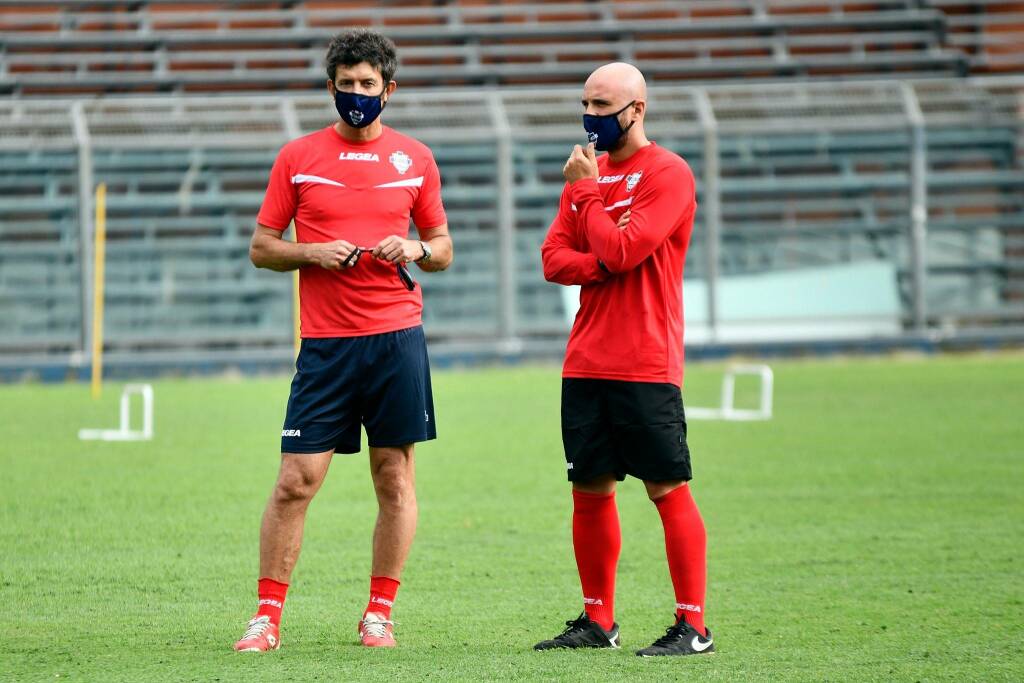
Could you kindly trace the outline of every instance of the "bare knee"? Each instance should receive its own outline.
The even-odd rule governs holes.
[[[400,460],[383,462],[376,468],[373,474],[374,485],[378,501],[381,507],[401,509],[416,504],[414,482],[406,463]]]
[[[648,481],[645,480],[644,483],[648,496],[651,501],[655,501],[659,499],[678,488],[687,485],[686,480]]]
[[[284,504],[308,503],[318,490],[322,480],[318,473],[300,468],[283,468],[280,473],[273,492],[273,499],[275,503]]]
[[[614,492],[616,488],[617,481],[614,475],[609,474],[585,481],[573,482],[572,486],[574,490],[597,495],[608,495]]]

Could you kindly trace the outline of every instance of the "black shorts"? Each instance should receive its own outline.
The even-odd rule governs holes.
[[[370,447],[398,446],[434,439],[436,435],[428,357],[423,329],[418,326],[389,333],[347,338],[302,338],[281,438],[281,452],[286,453],[318,453],[333,450],[339,453],[358,453],[361,449],[361,425],[365,427]]]
[[[689,451],[686,439],[687,430],[680,388],[672,384],[649,383],[594,379],[564,378],[562,382],[561,418],[563,442],[569,481],[585,482],[611,473],[621,482],[627,474],[646,481],[690,480],[692,476]]]

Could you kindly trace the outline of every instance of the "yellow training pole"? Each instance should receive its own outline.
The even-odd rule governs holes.
[[[298,268],[293,273],[293,315],[294,337],[294,349],[296,357],[298,356],[301,343],[300,320],[299,274]]]
[[[293,326],[294,352],[297,358],[300,350],[301,342],[300,317],[299,269],[293,271]],[[297,232],[293,222],[292,227],[292,237],[297,243]]]
[[[100,397],[102,377],[103,329],[105,266],[105,224],[106,212],[105,208],[106,188],[105,183],[100,183],[97,187],[95,195],[94,275],[93,322],[92,347],[92,396],[95,400]]]

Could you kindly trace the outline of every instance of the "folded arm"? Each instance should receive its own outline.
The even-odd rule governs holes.
[[[559,212],[552,223],[541,248],[542,261],[545,279],[550,282],[565,285],[584,285],[602,281],[610,276],[609,272],[594,254],[581,251],[577,243],[575,221],[567,192],[563,192]]]
[[[654,171],[642,178],[630,206],[630,221],[622,228],[609,216],[595,180],[587,177],[570,184],[570,196],[578,211],[577,218],[595,256],[603,262],[612,273],[621,273],[636,267],[654,252],[674,230],[682,218],[695,210],[693,178],[686,167],[665,167]]]

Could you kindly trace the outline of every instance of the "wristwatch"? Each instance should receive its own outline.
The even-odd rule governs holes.
[[[418,263],[430,262],[432,255],[432,251],[428,243],[422,241],[418,241],[423,251],[423,255],[418,259],[415,260]]]

